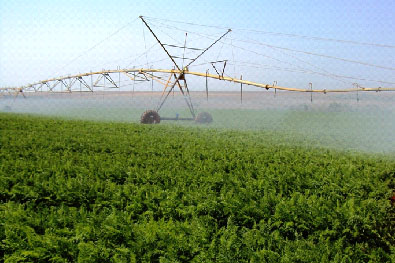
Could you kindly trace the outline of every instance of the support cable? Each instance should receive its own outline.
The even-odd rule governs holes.
[[[302,50],[298,50],[289,48],[272,45],[269,44],[256,41],[252,41],[237,39],[232,39],[240,42],[251,43],[268,47],[299,53],[326,58],[337,60],[350,63],[358,64],[366,66],[395,71],[395,68],[373,64],[366,62],[354,60],[332,56],[329,55],[316,53]]]
[[[328,56],[324,55],[325,57],[329,57],[334,59],[338,59],[344,61],[348,61],[346,62],[361,64],[363,65],[368,64],[367,66],[377,67],[382,68],[393,70],[395,70],[395,69],[378,65],[374,65],[369,63],[359,61],[355,61],[341,58],[333,57]],[[292,63],[282,61],[266,55],[260,53],[252,50],[243,48],[235,45],[233,43],[229,44],[226,43],[226,44],[239,49],[256,54],[270,58],[276,60],[280,62],[289,64],[294,66],[296,65],[290,64]],[[191,31],[187,31],[188,33],[195,34],[199,36],[204,37],[210,39],[214,39],[210,36],[212,35],[207,35]],[[173,26],[168,26],[175,30],[179,30],[185,31],[183,30]],[[331,78],[337,76],[335,77],[341,76],[336,74],[331,74],[332,76]],[[354,77],[345,76],[343,77],[353,79]],[[239,40],[241,41],[249,43],[247,42],[249,41],[243,40]],[[250,43],[256,44],[258,43],[254,41]],[[273,48],[277,48],[275,46],[271,45],[269,45]],[[238,40],[240,39],[232,38],[230,38],[234,40]],[[267,45],[263,43],[258,42],[259,44]],[[304,68],[302,69],[311,71],[310,70]],[[315,54],[314,52],[314,55],[322,55],[320,54]],[[300,66],[296,66],[296,67],[301,68]],[[378,82],[382,82],[380,81],[375,81]],[[306,51],[302,51],[300,52],[304,52]],[[320,72],[316,72],[314,73],[318,73]]]
[[[96,48],[109,39],[116,35],[123,30],[136,21],[137,21],[138,18],[137,18],[132,21],[121,27],[115,31],[114,32],[98,42],[91,47],[86,50],[79,55],[63,66],[58,70],[57,71],[58,73],[62,70],[76,61],[91,51]],[[56,75],[58,75],[57,73]]]
[[[342,43],[357,45],[367,46],[371,46],[383,48],[395,48],[395,45],[375,43],[361,42],[357,41],[340,39],[320,37],[295,34],[289,33],[275,32],[265,31],[250,29],[237,28],[233,28],[234,31],[240,31],[254,33],[266,34],[276,36],[282,36],[296,38],[306,39],[311,40],[324,41]],[[221,29],[226,29],[226,27],[200,24],[188,22],[165,19],[150,17],[145,17],[151,20],[164,21],[181,24],[203,27]]]

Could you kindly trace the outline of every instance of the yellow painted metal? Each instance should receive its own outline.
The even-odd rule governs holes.
[[[127,72],[121,72],[124,74],[132,80],[134,80],[136,79]]]
[[[125,69],[109,70],[94,72],[80,74],[63,77],[54,78],[41,81],[17,88],[7,88],[10,89],[27,89],[32,87],[36,85],[44,84],[48,82],[57,81],[61,81],[67,79],[90,76],[95,75],[117,73],[123,73],[133,80],[134,78],[127,73],[133,72],[140,73],[156,80],[164,85],[167,84],[155,77],[151,75],[145,75],[148,73],[158,73],[177,74],[194,75],[192,76],[205,77],[220,80],[243,84],[267,89],[274,89],[287,91],[300,92],[330,93],[340,93],[362,91],[395,91],[395,88],[384,88],[380,87],[376,88],[367,88],[361,87],[346,89],[310,89],[292,88],[277,86],[266,84],[240,79],[223,76],[185,70],[169,69]]]
[[[170,83],[172,76],[172,75],[171,73],[164,87],[161,97],[163,97],[166,91],[166,90]]]
[[[162,81],[158,78],[156,77],[152,74],[150,74],[146,72],[142,72],[142,74],[148,78],[151,78],[159,83],[163,85],[167,85],[169,84]]]

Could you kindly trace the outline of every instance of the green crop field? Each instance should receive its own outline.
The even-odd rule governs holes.
[[[203,128],[198,126],[152,125],[146,126],[132,123],[98,122],[1,113],[0,118],[0,259],[5,262],[278,262],[395,262],[395,206],[389,202],[395,185],[395,161],[392,155],[346,152],[332,147],[310,146],[316,138],[304,138],[286,129],[249,130],[227,130],[220,127]],[[308,115],[313,121],[319,116]]]

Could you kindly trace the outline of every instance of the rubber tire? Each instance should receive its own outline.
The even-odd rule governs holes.
[[[153,110],[146,110],[141,116],[140,123],[145,124],[159,124],[160,122],[160,117],[157,111]]]
[[[213,120],[213,119],[210,113],[206,112],[202,112],[198,114],[195,119],[195,122],[201,124],[207,124],[212,122]]]

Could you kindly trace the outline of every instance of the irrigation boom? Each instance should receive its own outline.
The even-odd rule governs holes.
[[[204,72],[189,71],[189,67],[228,34],[233,30],[229,29],[223,33],[204,49],[186,46],[187,34],[186,32],[184,46],[180,46],[172,43],[163,43],[143,17],[139,16],[141,20],[161,47],[175,67],[172,69],[157,69],[137,68],[127,69],[105,70],[53,78],[40,81],[20,87],[10,87],[0,88],[0,95],[15,93],[17,97],[20,93],[25,97],[23,92],[94,92],[100,90],[99,88],[114,90],[121,88],[121,74],[133,81],[133,86],[136,81],[150,81],[153,86],[154,81],[163,85],[163,90],[157,107],[153,110],[147,110],[141,117],[141,123],[158,123],[162,120],[195,120],[199,122],[211,122],[213,117],[208,113],[202,112],[197,114],[193,105],[188,85],[186,80],[187,76],[194,76],[206,79],[206,91],[208,99],[208,79],[215,79],[221,81],[226,81],[240,84],[240,96],[242,101],[243,93],[243,85],[252,86],[269,90],[268,89],[294,92],[321,93],[338,93],[357,92],[358,99],[358,92],[365,92],[372,91],[376,92],[387,91],[395,91],[395,88],[385,88],[380,87],[374,88],[363,87],[355,83],[352,88],[346,89],[313,89],[312,84],[309,82],[309,88],[295,88],[278,86],[276,81],[272,84],[260,83],[239,78],[234,78],[224,75],[227,60],[210,62],[217,74],[209,74],[208,70]],[[160,117],[159,112],[166,101],[170,93],[176,89],[180,90],[193,118],[178,118]],[[184,68],[185,54],[185,49],[187,49],[201,52],[193,58],[187,58],[190,60]],[[184,50],[184,56],[180,57],[172,55],[166,47],[181,48]],[[218,70],[214,63],[223,63],[223,70]],[[175,59],[182,59],[182,66],[178,65]],[[115,75],[118,75],[120,81],[115,81]],[[160,77],[157,75],[166,75],[166,77]]]
[[[78,74],[74,75],[53,78],[40,81],[20,87],[16,87],[0,88],[0,90],[15,91],[23,90],[24,91],[41,91],[39,87],[50,83],[54,84],[67,80],[71,80],[71,82],[75,82],[84,77],[93,76],[102,76],[108,74],[120,73],[124,74],[137,73],[141,74],[158,73],[179,74],[183,73],[185,75],[192,75],[200,77],[205,77],[213,79],[221,80],[268,89],[274,89],[287,91],[302,92],[327,93],[340,93],[362,91],[373,91],[377,92],[384,91],[395,91],[395,88],[384,88],[380,87],[374,88],[367,88],[359,86],[355,88],[345,89],[313,89],[291,88],[256,82],[246,80],[211,74],[199,72],[194,72],[186,70],[164,69],[124,69],[108,70]],[[93,87],[88,87],[89,90],[93,91]],[[57,92],[54,89],[50,89],[51,92]],[[156,78],[152,74],[150,78]],[[157,82],[164,83],[157,79],[156,80]],[[73,92],[70,88],[67,92]]]

